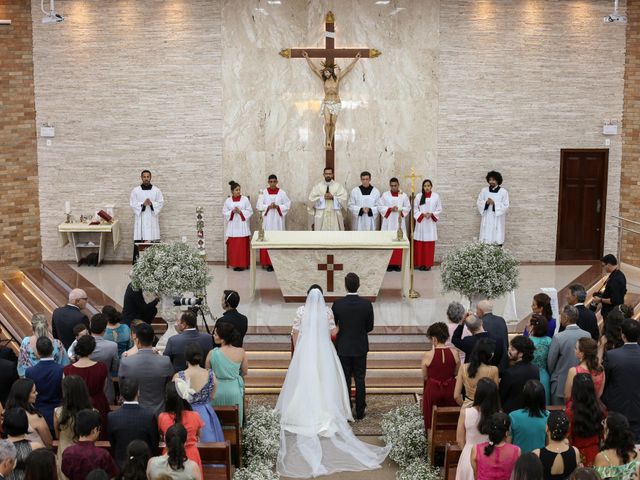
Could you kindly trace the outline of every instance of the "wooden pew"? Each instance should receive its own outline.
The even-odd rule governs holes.
[[[441,451],[445,451],[447,444],[456,444],[456,433],[459,415],[460,415],[460,407],[441,407],[433,406],[431,428],[428,434],[428,452],[429,462],[434,466],[434,459],[436,450]]]
[[[239,418],[239,409],[237,405],[231,406],[217,406],[213,408],[221,424],[225,438],[230,444],[235,456],[235,460],[234,464],[239,469],[242,465],[242,430]]]
[[[443,470],[444,476],[444,480],[450,480],[455,479],[457,468],[457,466],[462,450],[457,444],[448,443],[445,447],[444,464]]]
[[[203,480],[231,480],[231,447],[229,441],[221,442],[199,443],[198,447],[203,466]]]

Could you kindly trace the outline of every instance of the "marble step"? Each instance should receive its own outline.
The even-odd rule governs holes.
[[[400,352],[386,351],[373,351],[369,353],[367,360],[367,368],[371,369],[375,368],[380,369],[408,369],[419,368],[424,353],[420,351],[404,351]],[[291,357],[290,353],[285,351],[251,351],[247,352],[249,363],[251,369],[284,369],[288,368]]]
[[[386,388],[390,387],[399,388],[413,388],[422,387],[423,383],[421,371],[419,368],[413,369],[379,369],[376,368],[367,370],[366,382],[368,387],[377,388]],[[246,377],[245,382],[246,387],[281,387],[287,372],[287,369],[253,369],[250,367],[249,375]]]

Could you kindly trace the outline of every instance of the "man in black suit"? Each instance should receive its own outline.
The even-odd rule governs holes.
[[[345,277],[345,286],[348,293],[344,298],[336,300],[333,304],[332,309],[338,331],[335,346],[342,365],[349,394],[351,390],[351,376],[355,378],[356,396],[356,419],[364,419],[366,404],[366,390],[365,381],[367,362],[367,354],[369,349],[368,332],[372,331],[374,326],[374,314],[372,304],[369,300],[360,297],[357,293],[360,283],[359,277],[354,273],[348,273]]]
[[[120,392],[123,397],[124,402],[121,408],[108,414],[108,436],[116,462],[122,468],[126,460],[126,449],[133,440],[142,440],[148,444],[152,455],[156,455],[158,448],[159,437],[156,417],[152,411],[140,406],[138,400],[138,383],[131,379],[123,379],[120,383]]]
[[[501,351],[503,352],[502,357],[498,366],[501,372],[508,367],[508,356],[503,353],[507,351],[509,343],[508,336],[508,329],[505,321],[503,317],[492,314],[493,304],[488,300],[481,300],[476,307],[476,314],[481,319],[484,330],[493,338],[502,345]]]
[[[246,334],[248,326],[248,322],[247,317],[237,311],[240,300],[238,292],[231,290],[224,290],[221,301],[221,305],[224,311],[223,315],[216,320],[216,327],[219,323],[224,322],[229,323],[233,325],[239,334],[238,339],[233,344],[234,347],[243,347],[243,340]]]
[[[68,304],[63,307],[56,308],[53,312],[52,317],[52,331],[53,337],[60,340],[67,351],[75,339],[73,328],[78,324],[83,322],[89,330],[89,319],[81,310],[87,305],[87,295],[84,290],[78,289],[73,289],[69,294],[69,299]]]
[[[530,338],[519,335],[513,338],[510,343],[508,349],[508,357],[513,362],[510,367],[501,372],[501,378],[499,386],[499,390],[503,411],[507,413],[523,408],[524,404],[523,393],[523,389],[526,382],[531,379],[539,380],[539,368],[531,364],[534,355],[535,347]]]
[[[606,281],[605,287],[603,292],[594,295],[593,302],[596,304],[600,303],[602,305],[601,314],[605,321],[608,315],[616,306],[624,304],[624,299],[627,292],[625,275],[620,271],[616,257],[610,253],[601,258],[602,267],[609,275]]]
[[[193,343],[198,343],[202,349],[203,355],[203,361],[201,365],[204,368],[204,360],[209,352],[213,347],[213,341],[211,335],[198,332],[197,327],[197,317],[195,313],[191,311],[184,312],[180,319],[176,324],[176,328],[181,334],[170,337],[163,354],[171,359],[174,368],[176,372],[186,369],[185,350],[188,344]]]
[[[160,299],[157,297],[149,303],[146,302],[142,290],[135,290],[130,282],[126,289],[123,302],[123,306],[121,322],[129,326],[131,325],[132,320],[139,319],[149,324],[151,324],[157,313],[157,305]]]
[[[12,385],[18,378],[17,369],[17,363],[0,357],[0,402],[2,405],[6,405],[7,398]]]
[[[640,443],[640,375],[638,375],[638,367],[640,363],[640,346],[637,342],[640,338],[640,323],[632,319],[625,319],[622,324],[622,337],[625,343],[622,347],[607,351],[604,363],[605,373],[605,386],[602,399],[609,411],[615,411],[625,415],[635,436],[635,443]]]
[[[585,287],[579,284],[574,284],[569,287],[570,292],[567,301],[569,304],[574,306],[578,311],[579,316],[576,324],[583,330],[588,332],[594,340],[598,341],[600,334],[597,321],[596,314],[584,305],[587,294]],[[560,329],[562,332],[563,328]]]
[[[471,354],[476,343],[482,338],[492,338],[496,343],[495,352],[491,360],[491,365],[499,366],[502,360],[503,355],[506,355],[502,342],[502,340],[495,338],[484,330],[482,319],[469,312],[465,314],[465,319],[456,328],[453,333],[451,341],[454,346],[465,353],[465,363],[469,363]],[[472,335],[462,338],[463,327],[464,328],[465,324]]]
[[[60,405],[62,397],[61,385],[64,367],[56,362],[53,357],[53,342],[47,337],[39,337],[36,342],[36,350],[39,360],[37,364],[25,370],[25,377],[34,381],[37,392],[35,405],[46,421],[51,431],[54,431],[54,426],[53,419],[54,409]]]

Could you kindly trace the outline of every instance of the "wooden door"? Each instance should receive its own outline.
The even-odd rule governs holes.
[[[603,249],[606,203],[608,156],[608,149],[562,149],[561,154],[560,181],[556,257],[556,261],[570,261],[597,260],[602,257]]]

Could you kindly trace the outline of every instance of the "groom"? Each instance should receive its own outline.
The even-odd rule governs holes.
[[[369,349],[368,338],[368,332],[372,331],[374,326],[374,315],[372,303],[356,294],[361,282],[355,273],[348,273],[345,278],[345,285],[347,292],[347,296],[334,302],[332,308],[336,325],[339,329],[335,345],[344,372],[349,393],[351,389],[351,376],[355,378],[356,394],[356,413],[355,418],[359,420],[364,418],[366,405],[365,398],[365,380],[367,360],[367,353]]]

